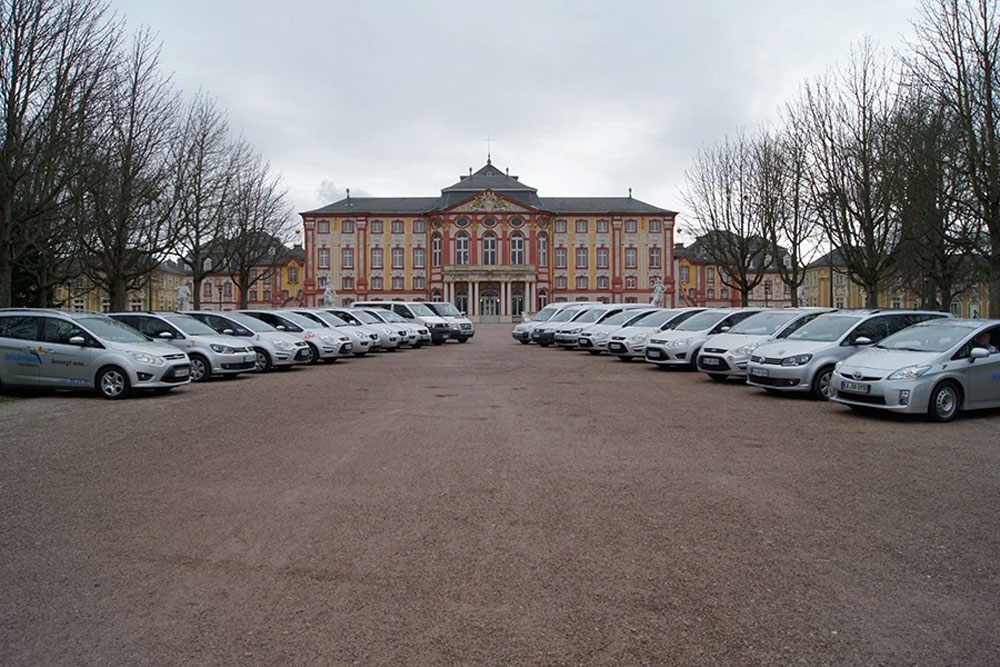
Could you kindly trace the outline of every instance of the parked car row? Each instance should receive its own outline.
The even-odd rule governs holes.
[[[653,308],[647,305],[569,302],[549,305],[513,328],[512,337],[520,342],[582,350],[594,355],[611,354],[626,362],[639,358],[663,368],[673,367],[704,372],[716,382],[739,378],[770,393],[800,392],[821,400],[833,400],[855,409],[927,414],[936,421],[950,421],[962,410],[1000,407],[1000,320],[957,319],[946,313],[924,310],[840,310],[817,308]]]
[[[402,347],[419,348],[426,344],[442,344],[451,337],[463,343],[475,335],[473,325],[453,307],[415,302],[374,302],[348,307],[292,308],[268,310],[97,313],[15,308],[0,310],[0,386],[31,386],[90,389],[109,399],[123,398],[140,389],[163,393],[184,384],[252,372],[263,372],[304,364],[330,363],[347,356],[361,357],[376,351],[394,352]]]

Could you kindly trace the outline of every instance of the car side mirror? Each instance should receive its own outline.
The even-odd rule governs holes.
[[[859,345],[863,346],[872,344],[872,340],[870,338],[863,336],[855,338],[852,344],[855,345]]]
[[[82,336],[74,336],[69,338],[67,342],[72,345],[82,346],[86,346],[86,339]]]
[[[724,333],[729,331],[731,327],[727,326],[724,326],[719,329],[720,334],[721,333]]]
[[[160,338],[165,339],[173,339],[174,336],[168,331],[163,331],[158,334],[159,339]]]
[[[280,331],[286,331],[286,327],[284,325],[280,324],[275,327]]]
[[[969,356],[970,361],[978,359],[986,358],[990,356],[990,351],[986,348],[979,347],[975,347],[971,349]]]
[[[224,329],[222,333],[226,335],[235,335],[235,331],[230,328],[226,328],[228,329]]]

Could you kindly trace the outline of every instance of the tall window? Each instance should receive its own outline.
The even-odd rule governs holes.
[[[327,221],[320,221],[317,225],[317,232],[320,234],[328,234],[330,231],[330,223]]]
[[[584,219],[580,219],[575,221],[575,233],[588,233],[588,221]]]
[[[413,229],[413,233],[425,233],[426,228],[425,227],[425,220],[414,220],[412,224]]]
[[[637,268],[637,249],[633,247],[631,248],[625,248],[625,264],[626,268]]]
[[[582,268],[587,268],[588,262],[588,251],[586,247],[577,247],[575,253],[575,267],[579,269]]]
[[[371,234],[384,234],[384,226],[383,221],[376,220],[371,222],[370,230]]]
[[[318,267],[322,269],[326,269],[330,268],[330,250],[327,248],[320,248],[318,251]]]
[[[680,280],[683,284],[689,282],[690,278],[690,267],[686,265],[682,265],[680,268]],[[712,282],[711,280],[708,282]]]
[[[586,290],[588,287],[588,278],[585,276],[580,276],[576,278],[576,289],[581,290]]]
[[[287,272],[288,277],[287,279],[289,283],[298,283],[298,268],[294,267],[289,267]]]
[[[655,247],[649,249],[649,268],[654,269],[661,268],[661,249]]]
[[[342,290],[354,290],[354,278],[349,276],[342,276]]]
[[[636,220],[626,220],[625,223],[625,233],[636,233],[638,230],[638,225]]]
[[[383,248],[371,248],[371,269],[379,269],[383,268]]]
[[[554,223],[554,231],[557,233],[565,233],[567,230],[567,220],[556,220]]]
[[[395,234],[400,234],[404,233],[404,221],[400,220],[393,220],[391,223],[391,232]]]
[[[658,220],[652,220],[649,224],[649,232],[657,234],[662,233],[662,221]]]
[[[346,247],[342,249],[342,268],[347,269],[354,269],[354,249],[352,248]]]
[[[372,290],[381,290],[384,288],[383,277],[372,277],[370,281],[370,286]]]
[[[425,248],[417,247],[413,249],[413,264],[414,268],[421,269],[425,268]]]
[[[597,220],[597,233],[607,233],[609,230],[609,222],[606,220]]]
[[[564,276],[559,276],[555,278],[555,287],[558,289],[567,289],[567,278]]]
[[[514,232],[510,238],[510,263],[514,265],[520,265],[524,263],[524,236],[519,232]]]
[[[206,280],[203,285],[203,296],[207,298],[212,298],[212,284]]]
[[[597,289],[609,289],[609,280],[607,276],[598,276],[596,280],[597,284]]]
[[[391,280],[392,289],[397,291],[404,290],[404,277],[393,277]]]
[[[425,289],[425,279],[420,276],[414,276],[412,279],[412,286],[414,290],[421,290]]]
[[[341,229],[342,233],[354,233],[355,229],[354,222],[352,221],[344,221],[341,225]]]
[[[555,268],[567,268],[567,249],[560,247],[555,249]]]
[[[537,250],[537,257],[538,265],[542,267],[548,267],[547,250],[547,236],[544,234],[539,234],[537,240],[538,247]]]
[[[404,266],[404,248],[393,248],[391,252],[391,260],[393,269],[402,269]]]
[[[469,265],[469,236],[464,232],[460,232],[456,237],[456,254],[455,261],[457,265]]]
[[[490,231],[483,236],[483,259],[482,263],[486,265],[497,265],[497,238],[495,234]]]
[[[442,235],[435,233],[432,238],[432,266],[438,267],[442,265]]]
[[[605,269],[609,268],[609,249],[605,247],[601,247],[596,249],[596,254],[597,268],[601,269]]]

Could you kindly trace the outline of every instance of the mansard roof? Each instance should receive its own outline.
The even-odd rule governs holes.
[[[527,207],[555,214],[597,214],[601,213],[642,214],[675,214],[676,212],[654,206],[631,197],[569,197],[539,198],[536,189],[521,182],[518,176],[514,176],[494,166],[489,159],[483,167],[467,176],[461,176],[459,181],[441,190],[440,197],[349,197],[321,208],[303,213],[301,215],[348,214],[371,214],[396,215],[411,214],[423,215],[455,206],[486,190],[498,193]]]

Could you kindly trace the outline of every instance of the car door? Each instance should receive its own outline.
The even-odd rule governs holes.
[[[43,363],[40,368],[39,384],[51,386],[88,387],[93,386],[95,369],[93,365],[94,352],[99,343],[86,331],[74,323],[64,319],[43,316],[41,330]],[[71,339],[82,340],[82,343],[70,343]]]
[[[855,346],[859,345],[856,341],[860,338],[866,338],[870,340],[870,344],[878,343],[880,341],[892,332],[900,329],[904,321],[898,318],[902,316],[885,315],[881,316],[872,317],[859,323],[844,340],[843,345]]]
[[[158,318],[145,315],[127,315],[125,316],[115,316],[118,320],[139,331],[148,337],[158,342],[166,343],[183,350],[187,347],[185,334],[170,324]],[[169,337],[163,335],[165,332]]]
[[[966,401],[966,407],[988,407],[1000,403],[1000,353],[993,352],[989,357],[971,360],[967,373],[968,383]],[[995,348],[1000,348],[1000,327],[995,327],[990,330],[991,338],[990,344]],[[971,349],[974,344],[971,340],[963,349]]]
[[[42,362],[40,350],[40,318],[30,315],[11,314],[0,317],[0,383],[24,385],[36,385],[39,380],[39,372]]]

